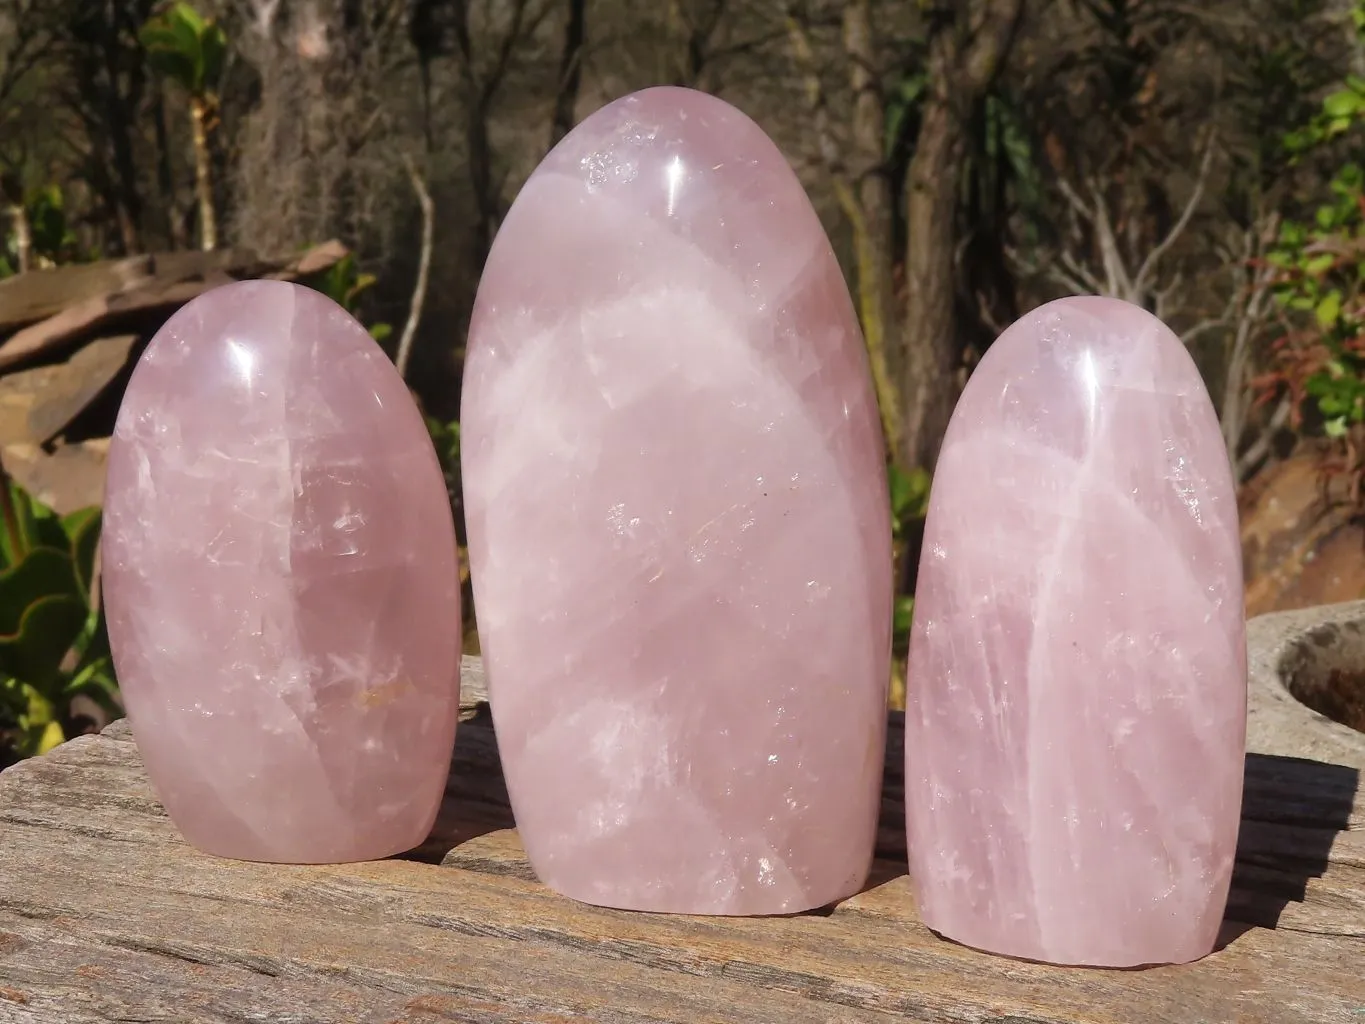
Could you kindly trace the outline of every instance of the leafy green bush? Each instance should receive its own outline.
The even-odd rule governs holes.
[[[1316,207],[1311,220],[1287,220],[1266,259],[1276,272],[1272,288],[1280,312],[1281,326],[1270,369],[1255,382],[1262,403],[1286,394],[1290,401],[1292,427],[1306,434],[1324,436],[1333,455],[1323,466],[1328,472],[1345,471],[1351,478],[1356,501],[1365,499],[1360,481],[1365,480],[1365,165],[1365,132],[1365,78],[1352,76],[1326,98],[1310,123],[1284,140],[1292,161],[1345,157],[1330,181],[1330,196]],[[1354,12],[1356,29],[1365,41],[1365,3],[1358,3]]]
[[[118,714],[118,692],[103,618],[96,599],[95,570],[102,512],[93,506],[61,517],[0,473],[0,655],[0,726],[8,727],[14,752],[23,757],[43,753],[65,740],[72,723],[72,700],[84,695],[111,714]]]

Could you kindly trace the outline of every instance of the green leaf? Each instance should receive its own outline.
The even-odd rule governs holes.
[[[7,524],[0,524],[0,556],[6,566],[12,566],[23,559],[28,551],[38,547],[45,547],[66,550],[69,544],[59,518],[53,510],[35,498],[12,480],[9,485],[9,501],[14,514],[14,524],[18,532],[18,537],[11,537]]]
[[[1342,90],[1327,96],[1322,103],[1323,110],[1330,118],[1344,118],[1352,116],[1358,113],[1361,107],[1361,97],[1352,90]]]
[[[206,21],[192,5],[182,0],[174,5],[167,13],[168,20],[175,24],[185,27],[196,38],[203,34],[206,26]]]
[[[194,96],[203,98],[211,93],[213,85],[221,76],[227,50],[226,36],[220,26],[206,19],[190,4],[182,2],[144,24],[138,36],[152,67],[160,73],[173,79]]]
[[[1346,419],[1343,415],[1329,420],[1324,425],[1324,433],[1330,438],[1339,438],[1345,436],[1347,430]]]
[[[901,595],[897,597],[894,604],[893,623],[893,633],[898,637],[902,638],[908,635],[911,629],[913,620],[914,597]]]
[[[888,468],[888,478],[893,524],[898,532],[907,520],[921,517],[926,513],[931,481],[929,474],[921,467],[907,472],[894,465]]]
[[[884,141],[885,151],[888,157],[894,154],[906,138],[920,108],[928,81],[927,75],[923,71],[903,77],[891,90],[885,105]]]
[[[19,564],[0,573],[0,671],[39,688],[51,687],[58,674],[61,661],[80,635],[89,614],[69,553],[51,548],[39,547],[30,552]]]
[[[369,328],[369,332],[376,341],[382,343],[392,335],[393,329],[391,324],[381,322],[373,325]]]
[[[1339,290],[1334,289],[1330,292],[1319,302],[1315,311],[1315,317],[1320,327],[1324,329],[1329,329],[1335,326],[1340,317],[1342,302],[1342,297]]]
[[[73,512],[62,518],[62,526],[69,540],[74,569],[83,593],[88,599],[93,585],[94,571],[102,522],[102,513],[99,507],[94,506]]]
[[[47,723],[39,735],[35,746],[34,753],[39,756],[47,753],[64,742],[66,738],[60,722],[54,720]]]
[[[200,91],[205,94],[213,93],[222,76],[228,50],[227,40],[224,31],[217,24],[210,24],[201,39],[200,79],[199,86]]]
[[[147,23],[139,34],[139,40],[147,54],[148,63],[158,73],[173,80],[187,91],[194,92],[197,73],[197,44],[187,52],[180,34],[171,26],[164,23]]]
[[[1308,259],[1303,266],[1305,273],[1314,276],[1319,276],[1332,268],[1337,259],[1330,253],[1323,253]]]

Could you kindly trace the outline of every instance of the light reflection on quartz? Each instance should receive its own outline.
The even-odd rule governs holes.
[[[684,173],[684,166],[680,156],[675,154],[665,169],[665,174],[668,192],[667,209],[667,216],[674,217],[677,197]]]
[[[255,355],[247,345],[235,340],[228,340],[227,344],[231,362],[236,372],[240,377],[243,385],[251,385],[255,364]]]
[[[1088,422],[1093,429],[1097,407],[1099,387],[1098,373],[1093,352],[1088,349],[1081,354],[1080,361],[1080,377],[1085,390],[1085,397]]]

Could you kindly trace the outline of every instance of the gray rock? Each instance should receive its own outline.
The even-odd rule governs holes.
[[[1365,677],[1365,600],[1257,616],[1248,622],[1249,692],[1247,749],[1251,752],[1304,758],[1365,769],[1365,734],[1328,718],[1302,703],[1295,694],[1309,698],[1328,683],[1334,671],[1345,671]]]

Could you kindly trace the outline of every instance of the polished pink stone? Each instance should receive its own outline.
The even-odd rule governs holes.
[[[951,938],[994,952],[1057,963],[1120,966],[1191,961],[1212,950],[1225,906],[1239,825],[1246,715],[1246,674],[1241,557],[1233,480],[1215,414],[1194,363],[1174,334],[1144,310],[1117,300],[1091,297],[1055,301],[1023,317],[1000,337],[975,370],[955,412],[935,472],[917,589],[906,712],[906,793],[910,867],[925,924]]]
[[[633,909],[720,914],[792,913],[846,897],[863,885],[872,855],[884,747],[891,597],[889,513],[881,437],[861,337],[840,268],[808,198],[781,154],[757,125],[723,101],[688,89],[657,88],[628,96],[594,113],[553,150],[525,185],[496,239],[482,280],[470,333],[462,412],[464,491],[479,629],[502,760],[521,836],[536,872],[550,887],[586,902]]]
[[[441,470],[419,413],[392,364],[360,325],[329,298],[299,285],[263,281],[231,284],[208,292],[179,310],[149,344],[128,386],[110,448],[103,537],[103,586],[114,658],[134,733],[154,789],[188,842],[215,855],[280,862],[336,862],[389,856],[419,844],[430,830],[446,781],[458,710],[459,592],[452,518]]]

